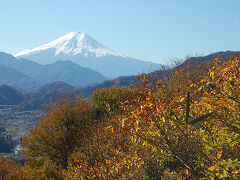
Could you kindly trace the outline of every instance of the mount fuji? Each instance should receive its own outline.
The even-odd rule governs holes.
[[[24,58],[29,59],[43,65],[53,63],[59,60],[70,60],[80,65],[81,66],[90,68],[99,72],[109,78],[114,78],[119,76],[134,75],[141,73],[146,73],[163,68],[164,66],[156,63],[143,61],[125,56],[108,48],[99,42],[95,40],[87,34],[83,32],[69,32],[63,36],[49,43],[43,45],[36,48],[30,49],[25,50],[14,55],[15,57],[20,58]]]

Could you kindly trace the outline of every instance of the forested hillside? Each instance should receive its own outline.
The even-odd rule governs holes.
[[[240,179],[240,156],[239,152],[240,140],[240,54],[217,57],[209,63],[205,61],[197,61],[188,65],[180,66],[169,73],[161,74],[161,76],[137,76],[137,81],[129,86],[104,88],[93,93],[90,99],[78,98],[60,98],[55,105],[49,107],[47,114],[36,128],[31,130],[28,136],[23,139],[22,155],[26,158],[25,166],[20,166],[16,161],[12,160],[1,159],[0,167],[0,179],[18,177],[22,179],[236,179]]]
[[[13,88],[7,85],[0,85],[0,105],[16,105],[22,102],[24,99],[25,98],[24,95],[18,92]]]

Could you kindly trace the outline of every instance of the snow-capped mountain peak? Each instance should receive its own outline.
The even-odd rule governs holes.
[[[63,36],[49,43],[48,43],[36,48],[30,49],[25,50],[14,55],[16,57],[26,56],[41,53],[41,51],[45,52],[45,55],[49,56],[53,59],[55,59],[58,55],[59,57],[57,58],[61,59],[62,57],[60,56],[68,56],[68,57],[80,55],[80,56],[91,57],[100,57],[108,55],[127,57],[106,47],[99,42],[95,40],[88,35],[84,32],[69,32]],[[46,50],[48,53],[50,54],[46,54]]]
[[[147,72],[159,69],[163,66],[152,62],[147,62],[125,56],[108,48],[99,42],[95,40],[87,34],[83,32],[69,32],[63,36],[51,42],[38,47],[32,49],[28,49],[14,55],[18,58],[23,58],[31,60],[43,65],[47,64],[51,64],[59,60],[69,60],[76,63],[80,66],[90,68],[103,74],[105,77],[112,78],[119,76],[128,75],[132,75],[137,74],[143,72]]]

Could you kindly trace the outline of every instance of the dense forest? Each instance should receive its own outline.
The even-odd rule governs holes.
[[[22,142],[23,147],[21,152],[25,159],[24,167],[16,160],[0,159],[0,179],[148,179],[152,180],[163,179],[240,179],[240,156],[239,152],[240,142],[240,57],[238,53],[229,57],[220,56],[210,63],[197,63],[192,66],[181,66],[166,76],[159,78],[142,75],[138,75],[138,82],[124,87],[114,87],[99,89],[92,94],[91,98],[67,97],[59,99],[55,105],[48,105],[47,113],[38,126],[30,131],[29,135],[24,138]]]

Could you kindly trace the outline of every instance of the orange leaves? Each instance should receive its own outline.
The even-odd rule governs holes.
[[[87,177],[91,179],[119,179],[120,177],[124,177],[124,172],[129,172],[133,168],[141,168],[141,166],[145,163],[142,159],[138,157],[137,153],[127,154],[121,151],[117,151],[113,149],[112,150],[113,154],[114,152],[114,156],[107,157],[108,159],[101,160],[97,160],[97,159],[90,163],[87,161],[81,160],[75,161],[74,165],[75,173],[76,173],[86,178]],[[127,174],[125,175],[129,176],[132,174]]]
[[[104,129],[108,130],[106,129],[111,129],[112,134],[114,134],[114,130],[113,126],[109,126]]]
[[[107,127],[105,132],[109,133],[108,141],[112,140],[111,143],[104,144],[100,149],[101,150],[98,160],[98,150],[94,150],[90,159],[86,160],[77,166],[78,171],[84,174],[90,174],[90,177],[107,179],[106,175],[109,171],[112,176],[120,179],[120,173],[127,173],[131,175],[131,172],[136,171],[142,168],[146,154],[150,152],[154,155],[159,155],[166,165],[177,167],[164,167],[163,172],[166,179],[170,177],[192,179],[198,176],[214,176],[218,173],[223,176],[229,175],[221,167],[221,165],[228,166],[235,178],[238,174],[238,170],[239,162],[235,162],[236,157],[238,157],[239,135],[234,132],[239,126],[239,105],[236,101],[240,96],[240,68],[239,58],[237,57],[234,62],[226,61],[222,58],[217,58],[214,64],[201,82],[199,77],[191,78],[189,72],[185,72],[184,69],[173,73],[169,84],[148,81],[146,77],[138,76],[139,83],[133,87],[136,92],[135,96],[127,96],[119,103],[120,107],[120,111],[116,111],[109,119]],[[215,112],[208,121],[202,121],[209,116],[208,112]],[[110,100],[116,101],[114,97],[107,102],[111,107],[111,111],[114,104]],[[88,149],[95,148],[97,142]],[[111,139],[119,136],[121,140]],[[185,96],[189,90],[191,97],[190,102],[190,95]],[[228,131],[231,126],[234,131]],[[106,95],[108,90],[100,96]],[[91,158],[95,160],[89,163]],[[97,103],[101,106],[101,101]],[[108,106],[102,104],[105,108]]]
[[[151,121],[150,124],[150,130],[152,130],[153,126],[153,121]]]

